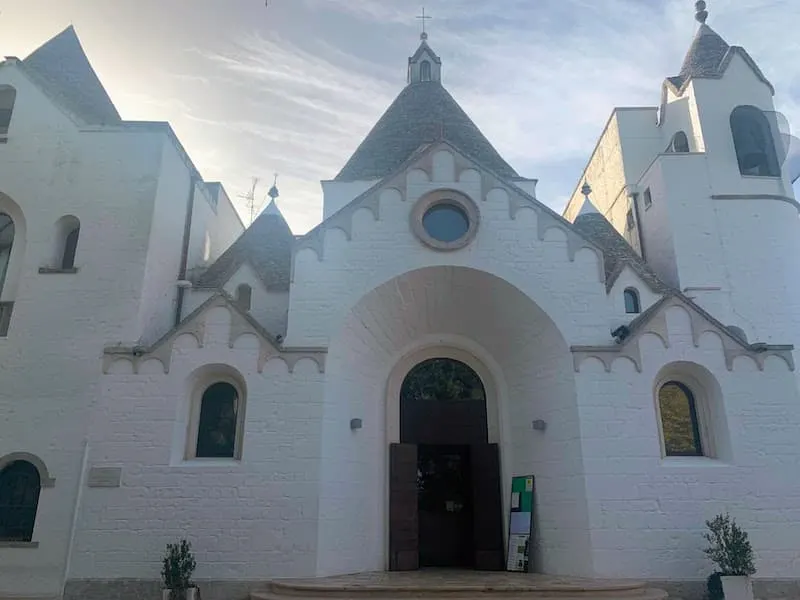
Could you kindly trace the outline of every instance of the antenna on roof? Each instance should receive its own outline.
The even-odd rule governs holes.
[[[249,213],[249,225],[254,222],[256,213],[261,206],[261,203],[256,200],[255,191],[259,181],[259,177],[252,177],[252,185],[247,194],[240,195],[239,197],[245,200]]]

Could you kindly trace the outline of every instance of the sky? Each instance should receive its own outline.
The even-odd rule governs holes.
[[[124,119],[169,121],[206,181],[221,181],[248,223],[250,218],[243,197],[257,176],[256,198],[261,204],[277,172],[280,206],[295,234],[304,233],[322,220],[321,181],[333,178],[405,84],[407,59],[419,45],[420,21],[416,18],[425,2],[430,45],[443,58],[443,83],[507,161],[523,176],[539,179],[537,197],[560,213],[569,198],[614,106],[657,106],[664,77],[677,74],[696,29],[693,0],[301,0],[237,0],[0,0],[0,53],[21,58],[72,23],[89,58]],[[709,24],[731,44],[744,46],[776,88],[776,107],[800,133],[800,3],[796,0],[708,0]]]

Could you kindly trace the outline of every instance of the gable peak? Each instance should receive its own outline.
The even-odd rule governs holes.
[[[88,124],[94,125],[117,124],[121,119],[119,114],[90,63],[74,28],[70,25],[31,53],[21,62],[28,74],[41,86],[66,110]]]

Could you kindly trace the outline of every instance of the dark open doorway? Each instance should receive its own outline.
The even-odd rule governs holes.
[[[497,444],[489,444],[485,389],[479,376],[463,362],[438,357],[421,363],[409,372],[402,386],[400,404],[400,444],[392,444],[390,471],[390,569],[409,570],[424,567],[474,568],[484,570],[501,570],[504,565],[499,453]]]
[[[421,567],[447,567],[474,568],[472,481],[469,456],[471,451],[468,446],[420,445],[418,451],[419,562]]]

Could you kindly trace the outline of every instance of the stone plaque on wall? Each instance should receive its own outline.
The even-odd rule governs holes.
[[[117,488],[121,486],[122,467],[92,467],[89,472],[88,477],[88,487],[93,488]]]

